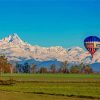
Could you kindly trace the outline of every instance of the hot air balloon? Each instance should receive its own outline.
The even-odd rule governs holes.
[[[85,47],[89,52],[92,56],[92,59],[94,54],[100,47],[100,39],[96,36],[90,36],[88,37],[84,40],[84,45]]]

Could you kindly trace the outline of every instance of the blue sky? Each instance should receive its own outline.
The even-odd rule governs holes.
[[[45,47],[51,46],[55,46],[57,45],[62,46],[68,48],[68,47],[79,46],[83,48],[84,48],[83,44],[84,38],[90,35],[95,35],[99,37],[100,37],[100,1],[98,0],[0,0],[0,39],[13,33],[17,33],[22,39],[34,45],[47,46]]]

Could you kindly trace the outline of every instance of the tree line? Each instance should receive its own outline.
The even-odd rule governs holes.
[[[49,67],[44,67],[46,66],[40,67],[39,67],[35,64],[29,65],[27,62],[22,65],[23,64],[20,64],[16,63],[16,66],[14,66],[8,62],[7,58],[4,56],[0,56],[0,73],[86,73],[87,74],[94,73],[92,69],[89,65],[85,65],[82,63],[79,65],[74,65],[70,67],[68,67],[68,62],[66,61],[62,62],[60,67],[59,68],[54,64],[53,64]]]

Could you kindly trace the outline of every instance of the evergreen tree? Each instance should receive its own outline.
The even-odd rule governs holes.
[[[93,71],[92,68],[88,65],[85,65],[83,68],[83,73],[89,74],[94,72]]]
[[[24,72],[23,69],[23,65],[21,64],[16,63],[16,72],[19,73],[23,73]]]
[[[30,73],[30,65],[26,62],[23,67],[24,74],[25,73]]]
[[[80,73],[80,69],[79,66],[72,66],[70,69],[70,73]]]

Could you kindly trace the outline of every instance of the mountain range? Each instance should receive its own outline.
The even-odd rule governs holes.
[[[4,38],[1,40],[0,41],[0,54],[4,54],[8,59],[10,62],[14,64],[15,63],[19,63],[24,64],[26,62],[30,63],[28,64],[32,64],[34,63],[38,65],[39,66],[50,66],[52,64],[57,64],[55,65],[60,66],[60,63],[64,61],[68,61],[69,65],[84,63],[85,64],[90,64],[92,65],[94,69],[95,71],[95,69],[96,68],[96,70],[100,70],[99,66],[100,67],[100,53],[99,51],[95,53],[93,59],[92,58],[90,54],[86,51],[79,47],[68,48],[64,48],[60,46],[47,47],[43,47],[36,45],[34,45],[34,46],[24,41],[15,33],[11,35],[8,35],[10,36]],[[96,63],[98,67],[96,67],[94,68],[93,64],[94,65],[96,66]]]

